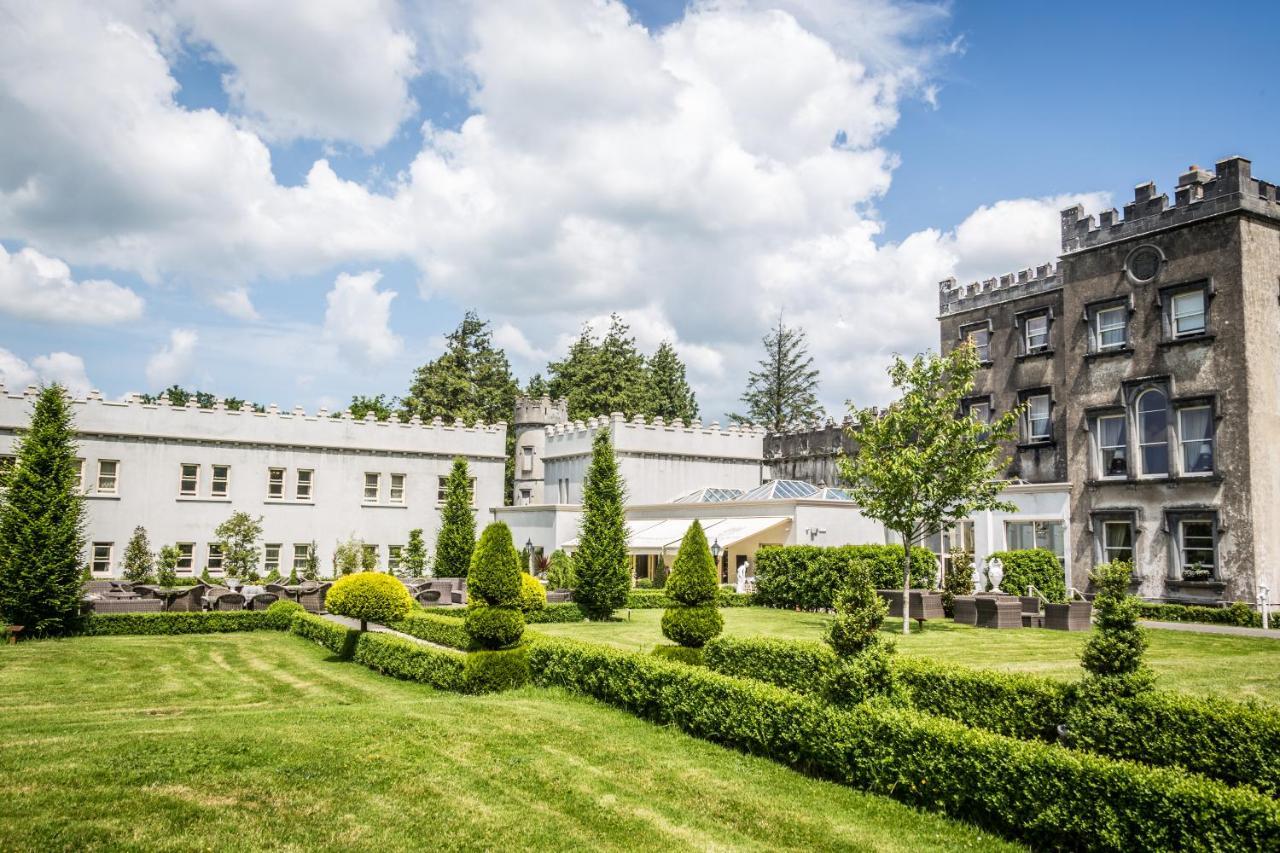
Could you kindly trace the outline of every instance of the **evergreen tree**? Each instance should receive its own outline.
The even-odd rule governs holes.
[[[178,580],[176,570],[180,557],[180,551],[176,545],[165,545],[160,549],[157,564],[157,582],[160,586],[169,587],[175,586]]]
[[[549,388],[548,384],[541,374],[537,373],[529,379],[523,392],[525,396],[537,399],[549,395]]]
[[[748,409],[745,415],[734,414],[730,417],[737,423],[753,423],[774,432],[782,432],[789,428],[812,424],[823,416],[823,411],[817,400],[818,373],[809,354],[804,330],[785,326],[780,315],[777,326],[762,338],[765,356],[760,362],[760,370],[750,372],[747,388],[741,399]]]
[[[407,544],[401,553],[401,566],[410,577],[420,577],[426,572],[427,553],[423,537],[423,532],[421,528],[410,530]]]
[[[496,649],[511,645],[519,640],[524,630],[524,619],[521,607],[521,573],[518,553],[514,547],[511,531],[504,522],[493,522],[484,529],[472,555],[468,575],[468,605],[464,628],[473,641],[485,648]]]
[[[28,636],[41,637],[66,633],[73,627],[80,607],[84,547],[84,506],[74,488],[79,468],[71,410],[63,386],[55,384],[40,390],[29,426],[17,443],[15,464],[6,477],[6,490],[0,501],[0,615],[11,624],[23,625]]]
[[[385,394],[379,394],[375,396],[353,395],[348,409],[354,419],[363,419],[368,413],[372,412],[378,421],[387,421],[390,417],[396,401],[387,399]],[[334,417],[341,417],[341,413],[335,413]]]
[[[473,512],[469,469],[465,459],[458,456],[455,460],[446,482],[444,506],[441,512],[441,526],[436,542],[435,575],[439,577],[466,577],[476,540],[475,531],[475,517]]]
[[[662,617],[661,626],[664,636],[685,647],[699,648],[723,630],[723,619],[716,605],[716,596],[718,588],[716,566],[700,523],[695,519],[684,536],[665,587],[667,595],[676,602],[676,606],[667,609]]]
[[[695,395],[687,382],[686,368],[670,342],[664,341],[650,358],[647,365],[651,395],[648,416],[660,416],[668,423],[680,418],[686,425],[699,418],[699,410]]]
[[[597,343],[589,326],[585,326],[564,360],[550,364],[548,390],[552,397],[567,399],[569,419],[574,420],[621,412],[629,417],[636,414],[649,414],[652,396],[648,371],[644,357],[637,348],[629,328],[616,313],[610,317],[610,327],[603,339]]]
[[[319,566],[318,549],[318,545],[314,539],[310,544],[306,557],[303,574],[303,579],[313,581],[318,579]]]
[[[123,578],[131,583],[142,584],[153,582],[155,569],[154,556],[151,550],[145,528],[139,525],[135,529],[126,547],[123,558],[122,571]]]
[[[547,580],[549,589],[574,589],[577,585],[576,574],[574,570],[574,560],[565,551],[557,549],[551,556],[548,563]]]
[[[258,581],[261,551],[257,543],[262,535],[263,525],[261,515],[256,520],[248,513],[240,511],[234,513],[214,530],[223,555],[223,570],[227,576],[252,581]]]
[[[619,473],[608,430],[602,429],[594,436],[592,457],[584,485],[583,511],[574,568],[578,583],[574,598],[589,619],[605,619],[625,604],[630,586],[627,535],[624,516],[625,486]]]
[[[360,539],[351,536],[347,541],[338,543],[335,548],[334,559],[334,576],[343,576],[366,570],[365,543]]]

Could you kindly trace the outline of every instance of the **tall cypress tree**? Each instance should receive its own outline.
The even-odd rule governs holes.
[[[667,423],[679,418],[687,425],[698,418],[699,410],[695,395],[687,381],[686,368],[670,342],[664,341],[649,359],[647,366],[652,397],[648,414],[652,416],[661,416]]]
[[[28,635],[40,637],[66,633],[73,627],[80,606],[84,552],[84,506],[74,489],[79,468],[72,415],[64,388],[56,384],[44,388],[37,398],[29,427],[18,442],[16,464],[6,479],[7,489],[0,503],[0,613],[9,623],[23,625]]]
[[[594,436],[592,458],[584,485],[583,515],[579,533],[579,546],[574,556],[577,579],[574,599],[589,619],[606,619],[617,609],[625,605],[631,583],[624,512],[625,486],[620,475],[607,429],[602,429]]]
[[[785,326],[780,314],[777,326],[762,338],[765,356],[759,363],[760,369],[749,374],[748,385],[741,399],[748,409],[745,415],[734,414],[730,417],[737,423],[754,423],[775,432],[782,432],[789,428],[812,424],[823,416],[823,410],[817,400],[818,372],[808,351],[804,330]]]
[[[469,470],[465,458],[457,457],[454,462],[446,483],[444,506],[441,513],[441,527],[436,541],[435,575],[439,577],[466,577],[475,545],[475,518],[473,514]]]

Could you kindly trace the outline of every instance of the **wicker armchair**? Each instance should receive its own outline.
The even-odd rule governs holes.
[[[189,588],[172,599],[166,609],[171,612],[197,612],[203,609],[203,603],[205,591],[205,587],[197,585]]]
[[[976,625],[977,619],[976,596],[955,596],[953,606],[953,619],[957,624]]]
[[[276,583],[269,583],[264,585],[267,593],[275,594],[279,600],[286,601],[296,601],[296,596],[287,589],[284,585]]]
[[[977,619],[977,627],[996,628],[1023,628],[1021,601],[1015,596],[981,596],[976,599]]]
[[[308,612],[317,613],[324,612],[324,606],[328,590],[333,585],[329,581],[315,587],[307,588],[300,591],[298,601]]]
[[[106,598],[102,599],[92,600],[87,603],[88,609],[94,614],[159,612],[163,609],[163,602],[156,598]]]
[[[245,596],[239,593],[233,592],[224,592],[217,595],[209,602],[209,609],[212,611],[236,611],[245,609]]]
[[[253,596],[246,602],[245,610],[261,611],[266,609],[280,599],[276,593],[272,592],[265,592]]]

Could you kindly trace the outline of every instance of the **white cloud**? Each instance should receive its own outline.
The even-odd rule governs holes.
[[[217,292],[212,297],[212,301],[215,306],[231,317],[248,322],[256,321],[261,318],[252,302],[247,288],[240,286]]]
[[[106,280],[75,281],[67,264],[27,247],[11,254],[0,244],[0,311],[25,319],[53,323],[74,323],[90,325],[106,325],[137,319],[143,314],[144,302],[134,291]]]
[[[31,384],[60,382],[74,396],[83,397],[91,388],[82,358],[65,352],[55,352],[34,357],[30,364],[7,349],[0,348],[0,384],[11,392],[20,392]]]
[[[145,367],[148,384],[154,389],[162,389],[176,383],[180,383],[190,375],[195,362],[195,351],[199,338],[198,333],[191,329],[178,328],[171,331],[169,341],[150,357]]]
[[[355,275],[343,273],[338,275],[333,288],[326,297],[327,307],[324,320],[324,335],[338,345],[341,350],[355,359],[375,363],[384,362],[396,356],[403,347],[403,340],[389,329],[390,304],[397,294],[393,291],[378,291],[377,285],[383,275],[378,271],[366,271]]]
[[[501,322],[493,328],[492,337],[494,344],[503,349],[508,355],[521,359],[532,365],[545,363],[549,355],[547,351],[534,347],[529,341],[524,332],[509,322]],[[541,370],[539,366],[534,370]],[[442,340],[441,347],[445,344]]]

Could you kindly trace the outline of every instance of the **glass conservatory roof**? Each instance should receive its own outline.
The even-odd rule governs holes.
[[[852,502],[853,498],[846,489],[831,487],[827,487],[820,490],[820,492],[814,497],[821,500]]]
[[[765,483],[745,493],[740,499],[745,501],[750,500],[779,500],[809,498],[815,497],[820,491],[817,487],[805,482],[796,480],[774,480]]]
[[[675,499],[672,503],[718,503],[735,500],[741,497],[743,493],[742,489],[706,487],[692,492]]]

